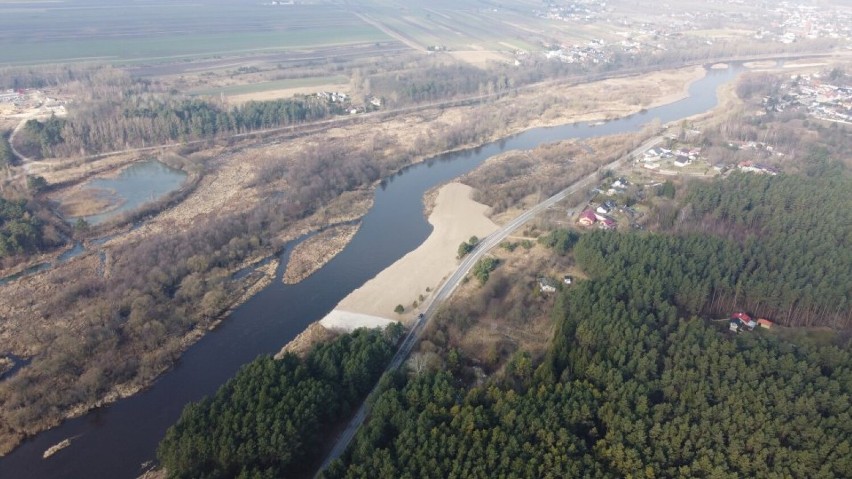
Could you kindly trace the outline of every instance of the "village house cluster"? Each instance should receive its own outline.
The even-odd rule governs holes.
[[[852,87],[848,76],[839,73],[796,75],[783,84],[778,94],[764,97],[762,103],[766,112],[782,112],[792,108],[803,108],[813,117],[822,120],[845,123],[852,123]]]
[[[629,222],[635,221],[641,214],[635,209],[625,204],[619,204],[623,199],[631,183],[625,177],[613,178],[606,178],[598,187],[589,192],[598,198],[615,197],[621,196],[622,200],[615,198],[595,200],[589,203],[576,219],[576,223],[580,226],[586,228],[594,226],[604,230],[615,230],[618,226],[617,216]],[[644,192],[640,190],[633,193],[639,198],[644,198]],[[632,223],[633,227],[638,227],[637,223]]]
[[[0,92],[0,108],[4,114],[15,114],[38,108],[42,114],[47,114],[52,113],[62,117],[65,114],[67,101],[51,97],[45,91],[33,89],[8,89]]]
[[[23,95],[15,90],[9,89],[0,94],[0,103],[11,103],[16,104],[23,100]]]
[[[560,21],[591,22],[597,21],[603,19],[603,14],[609,11],[611,14],[612,9],[607,9],[606,2],[602,2],[590,0],[577,0],[561,3],[552,1],[548,2],[542,10],[535,10],[534,13],[537,17]]]
[[[352,97],[346,93],[338,92],[321,91],[316,93],[316,97],[333,105],[342,113],[356,114],[374,110],[381,107],[383,103],[381,98],[371,95],[366,98],[364,106],[357,106],[352,104]]]
[[[784,1],[771,10],[779,20],[771,23],[767,28],[759,30],[754,36],[759,39],[770,38],[783,43],[792,43],[800,39],[834,38],[852,40],[852,13],[847,9],[832,8],[825,5],[807,5]]]
[[[620,40],[603,35],[586,43],[554,42],[544,45],[546,58],[563,62],[584,64],[615,63],[620,59],[674,50],[680,50],[731,42],[731,34],[723,32],[715,33],[721,25],[735,32],[739,41],[789,44],[806,40],[827,39],[844,40],[852,46],[852,9],[839,6],[802,4],[787,1],[764,8],[698,9],[680,8],[659,16],[659,21],[635,21],[635,16],[621,13],[617,5],[589,0],[548,0],[544,6],[533,10],[533,14],[539,18],[582,25],[609,24],[612,28],[611,33],[624,39]],[[732,6],[754,6],[745,0],[720,0]],[[521,64],[521,59],[516,57],[516,64]]]
[[[662,164],[669,165],[680,168],[690,165],[694,162],[702,159],[701,154],[701,148],[697,147],[672,149],[656,146],[645,151],[641,157],[636,159],[636,163],[641,163],[644,168],[652,170],[660,170]]]
[[[557,45],[548,45],[549,50],[545,54],[546,59],[556,59],[565,63],[608,63],[611,59],[613,53],[612,49],[606,47],[606,42],[601,39],[593,39],[585,45],[573,45],[569,46]]]

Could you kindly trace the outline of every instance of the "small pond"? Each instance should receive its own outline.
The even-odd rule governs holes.
[[[178,189],[187,177],[185,172],[171,167],[155,159],[152,159],[134,164],[122,170],[115,178],[99,178],[91,180],[84,185],[87,189],[113,192],[121,201],[119,205],[101,213],[82,217],[91,225],[97,225],[127,212],[135,210],[147,203],[158,200],[167,194]]]

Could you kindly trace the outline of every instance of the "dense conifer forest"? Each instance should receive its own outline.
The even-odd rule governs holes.
[[[277,361],[266,355],[247,365],[213,396],[186,407],[177,423],[169,429],[158,450],[158,457],[172,478],[280,478],[308,472],[320,456],[325,436],[336,423],[348,416],[377,380],[393,354],[401,328],[392,325],[385,333],[375,330],[360,330],[317,347],[303,360],[289,353]]]
[[[852,325],[852,180],[838,166],[815,163],[810,170],[813,176],[767,176],[735,173],[725,180],[693,185],[688,191],[680,215],[683,219],[682,230],[713,234],[726,240],[723,248],[703,266],[728,277],[707,292],[711,298],[706,308],[710,313],[722,313],[733,308],[741,308],[789,326],[811,326],[818,325],[846,328]],[[680,290],[681,294],[702,294],[693,288],[697,283],[688,283]],[[703,282],[708,282],[709,276],[703,276]]]

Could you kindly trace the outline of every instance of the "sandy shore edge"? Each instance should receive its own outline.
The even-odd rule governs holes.
[[[472,200],[473,188],[457,182],[453,182],[440,187],[428,221],[435,227],[431,234],[420,246],[397,261],[343,299],[332,312],[310,326],[307,331],[283,347],[281,353],[304,349],[306,340],[313,344],[326,336],[326,332],[335,331],[350,332],[361,327],[384,327],[397,321],[408,322],[419,310],[413,305],[416,300],[420,306],[456,267],[458,262],[456,257],[459,244],[473,236],[483,237],[497,230],[499,226],[487,217],[490,207]],[[405,310],[401,315],[393,312],[397,305],[403,305]]]

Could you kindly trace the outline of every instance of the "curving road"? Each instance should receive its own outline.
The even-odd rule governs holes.
[[[568,197],[570,195],[587,188],[598,180],[598,171],[595,171],[521,214],[495,232],[481,240],[479,244],[466,256],[452,275],[448,277],[431,298],[423,312],[414,322],[402,343],[386,369],[386,373],[398,369],[409,355],[436,311],[455,291],[476,262],[493,248],[501,243],[514,231],[542,212]],[[343,454],[368,415],[371,399],[377,394],[378,386],[377,384],[362,404],[338,439],[318,471],[317,476],[328,467],[331,462]],[[648,140],[628,154],[601,167],[601,169],[615,169],[631,156],[644,151],[660,143],[661,137],[655,137]]]

